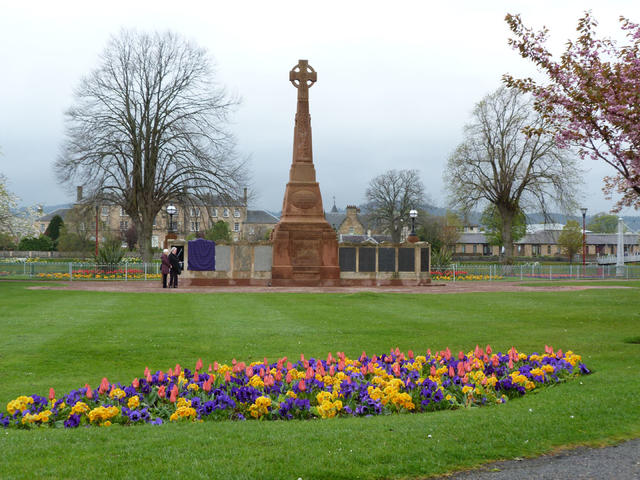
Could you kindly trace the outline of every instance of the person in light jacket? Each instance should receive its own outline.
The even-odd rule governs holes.
[[[171,264],[168,257],[169,253],[169,249],[164,249],[161,258],[162,287],[167,289],[167,276],[170,274]]]
[[[169,288],[178,288],[178,276],[181,272],[181,269],[179,259],[177,255],[177,247],[172,247],[170,255],[169,253],[168,259],[171,265],[170,276]]]

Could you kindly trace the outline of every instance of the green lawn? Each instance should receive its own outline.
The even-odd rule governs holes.
[[[328,355],[342,350],[349,356],[387,352],[391,347],[418,352],[449,347],[455,352],[490,343],[495,351],[505,351],[513,345],[523,352],[542,351],[545,344],[577,352],[594,374],[499,406],[422,414],[284,422],[231,422],[64,430],[0,431],[0,478],[153,478],[164,477],[275,479],[292,478],[417,478],[469,467],[488,460],[536,455],[569,444],[604,444],[640,436],[640,345],[627,340],[640,337],[639,288],[548,293],[493,293],[449,295],[359,294],[216,294],[122,293],[28,290],[25,283],[0,282],[0,404],[4,412],[7,402],[21,394],[46,394],[51,386],[60,394],[88,383],[96,387],[104,375],[112,382],[129,382],[145,370],[167,369],[178,363],[191,369],[200,356],[205,363],[268,358]]]

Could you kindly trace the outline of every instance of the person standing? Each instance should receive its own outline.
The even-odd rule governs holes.
[[[180,264],[179,259],[177,255],[177,248],[173,247],[168,257],[171,266],[169,288],[178,288],[178,276],[181,272]]]
[[[171,264],[168,257],[169,253],[169,249],[164,249],[161,258],[161,263],[162,285],[163,288],[167,288],[167,276],[170,274]]]

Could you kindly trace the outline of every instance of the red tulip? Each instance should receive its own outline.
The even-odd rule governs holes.
[[[375,355],[371,358],[371,362],[376,363],[378,362],[378,359],[376,355],[374,354]]]
[[[374,363],[370,362],[368,363],[367,369],[368,373],[374,373],[375,365]]]
[[[166,388],[163,384],[159,389],[158,392],[158,396],[161,398],[165,398],[166,396]]]
[[[563,353],[561,349],[559,349],[556,354],[556,357],[559,359],[563,357]]]
[[[497,355],[493,355],[491,359],[492,364],[495,368],[496,367],[499,365],[500,361],[499,357]]]
[[[51,401],[55,399],[55,393],[54,388],[50,388],[49,393],[49,401]]]
[[[401,371],[399,363],[395,362],[393,366],[393,372],[396,377],[400,377],[401,375]]]
[[[176,384],[174,384],[170,394],[170,402],[174,403],[176,401],[178,393],[178,388]]]
[[[513,369],[514,366],[512,358],[509,359],[508,367],[509,369]]]

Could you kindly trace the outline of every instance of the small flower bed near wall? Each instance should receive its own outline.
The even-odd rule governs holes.
[[[476,274],[471,274],[463,270],[458,271],[448,270],[441,271],[435,270],[431,270],[431,276],[432,280],[447,281],[477,281],[500,280],[505,277],[498,275]]]
[[[294,364],[285,357],[271,364],[267,361],[247,363],[233,361],[231,365],[212,363],[205,369],[199,359],[193,372],[178,365],[165,372],[146,369],[142,377],[134,379],[130,384],[110,383],[105,377],[96,389],[88,385],[57,397],[52,387],[47,398],[38,395],[20,396],[7,404],[6,412],[0,412],[0,425],[9,428],[107,426],[114,425],[161,424],[165,422],[258,419],[281,420],[410,413],[498,404],[590,372],[579,355],[545,346],[545,354],[524,354],[512,347],[507,353],[493,353],[490,345],[483,349],[477,346],[474,351],[452,355],[449,349],[433,353],[429,350],[423,355],[405,354],[396,349],[387,354],[368,357],[364,351],[358,359],[350,359],[339,351],[336,358],[330,352],[326,360],[302,357]]]
[[[83,280],[84,279],[112,280],[133,279],[145,279],[152,280],[161,278],[161,274],[153,274],[147,273],[145,278],[144,270],[138,269],[127,269],[126,271],[123,269],[81,269],[77,270],[73,270],[72,273],[73,279]],[[38,273],[36,278],[58,280],[69,280],[71,275],[67,272],[65,273]]]

